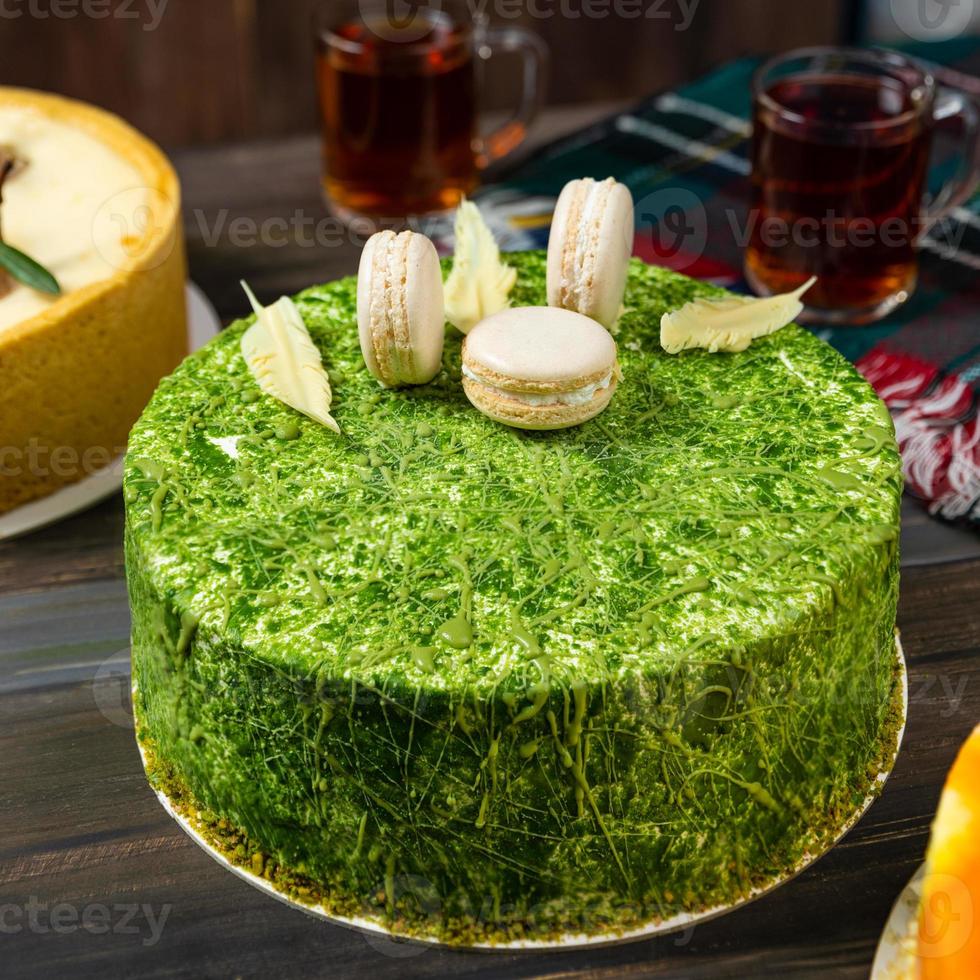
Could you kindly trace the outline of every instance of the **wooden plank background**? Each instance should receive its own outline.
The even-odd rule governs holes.
[[[114,110],[158,141],[170,147],[253,137],[272,137],[313,130],[317,123],[313,77],[313,15],[322,0],[93,0],[110,16],[95,18],[84,14],[92,0],[4,0],[0,14],[0,82],[64,93]],[[598,0],[507,0],[502,12],[523,8],[520,18],[494,16],[493,22],[526,26],[544,37],[552,52],[547,101],[551,104],[637,98],[696,75],[720,62],[741,54],[838,41],[850,5],[844,0],[788,3],[784,0],[697,0],[689,30],[675,30],[690,0],[639,0],[641,8],[657,16],[635,19],[611,16],[599,19],[562,15],[561,10],[575,12]],[[513,63],[505,60],[488,71],[487,108],[500,108],[513,99],[516,74]],[[473,7],[493,10],[496,0],[469,0]],[[75,15],[54,17],[55,8]],[[533,9],[553,16],[531,16]],[[31,16],[32,8],[49,16]]]

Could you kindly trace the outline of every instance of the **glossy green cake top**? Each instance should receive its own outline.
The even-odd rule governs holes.
[[[431,385],[395,391],[381,390],[363,364],[357,340],[354,278],[308,289],[297,301],[331,376],[340,437],[259,392],[238,349],[247,320],[236,323],[164,381],[132,434],[126,474],[128,522],[157,584],[185,610],[180,643],[187,644],[196,630],[217,631],[265,661],[320,675],[420,686],[520,690],[549,678],[561,683],[603,680],[624,671],[669,667],[697,649],[747,644],[788,632],[807,611],[833,603],[841,587],[859,577],[875,548],[897,535],[900,488],[899,459],[887,411],[864,380],[834,350],[795,325],[756,342],[743,354],[663,353],[658,340],[661,313],[713,288],[634,260],[617,337],[623,380],[610,407],[595,420],[573,429],[542,434],[512,430],[490,421],[469,405],[459,383],[459,337],[447,339],[444,371]],[[544,304],[544,253],[508,255],[519,271],[513,305]]]

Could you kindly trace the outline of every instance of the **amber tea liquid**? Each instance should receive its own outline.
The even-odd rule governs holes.
[[[474,147],[476,112],[475,74],[470,33],[444,16],[435,15],[421,32],[415,23],[410,37],[400,39],[389,23],[377,29],[358,20],[342,24],[318,39],[317,73],[323,133],[324,189],[334,208],[342,215],[359,214],[391,218],[449,210],[477,185],[477,165]]]
[[[889,78],[813,72],[775,81],[755,103],[753,137],[753,206],[745,272],[757,291],[788,292],[815,274],[819,280],[805,296],[807,308],[831,311],[844,308],[854,311],[853,322],[874,318],[891,298],[910,295],[916,280],[915,238],[920,229],[922,198],[932,130],[915,108],[905,87]]]

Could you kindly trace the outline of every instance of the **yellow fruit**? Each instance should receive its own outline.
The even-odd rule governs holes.
[[[926,858],[926,874],[923,882],[918,934],[919,975],[924,980],[967,980],[980,977],[980,724],[962,747],[948,775],[934,822]]]

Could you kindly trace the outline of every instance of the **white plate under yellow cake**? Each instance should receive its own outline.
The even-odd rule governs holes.
[[[16,538],[48,526],[87,509],[119,492],[122,482],[125,456],[120,454],[108,465],[74,483],[69,484],[50,494],[21,505],[5,513],[0,513],[0,541]],[[192,352],[202,347],[221,330],[221,322],[216,311],[200,288],[190,281],[186,286],[188,343]]]

